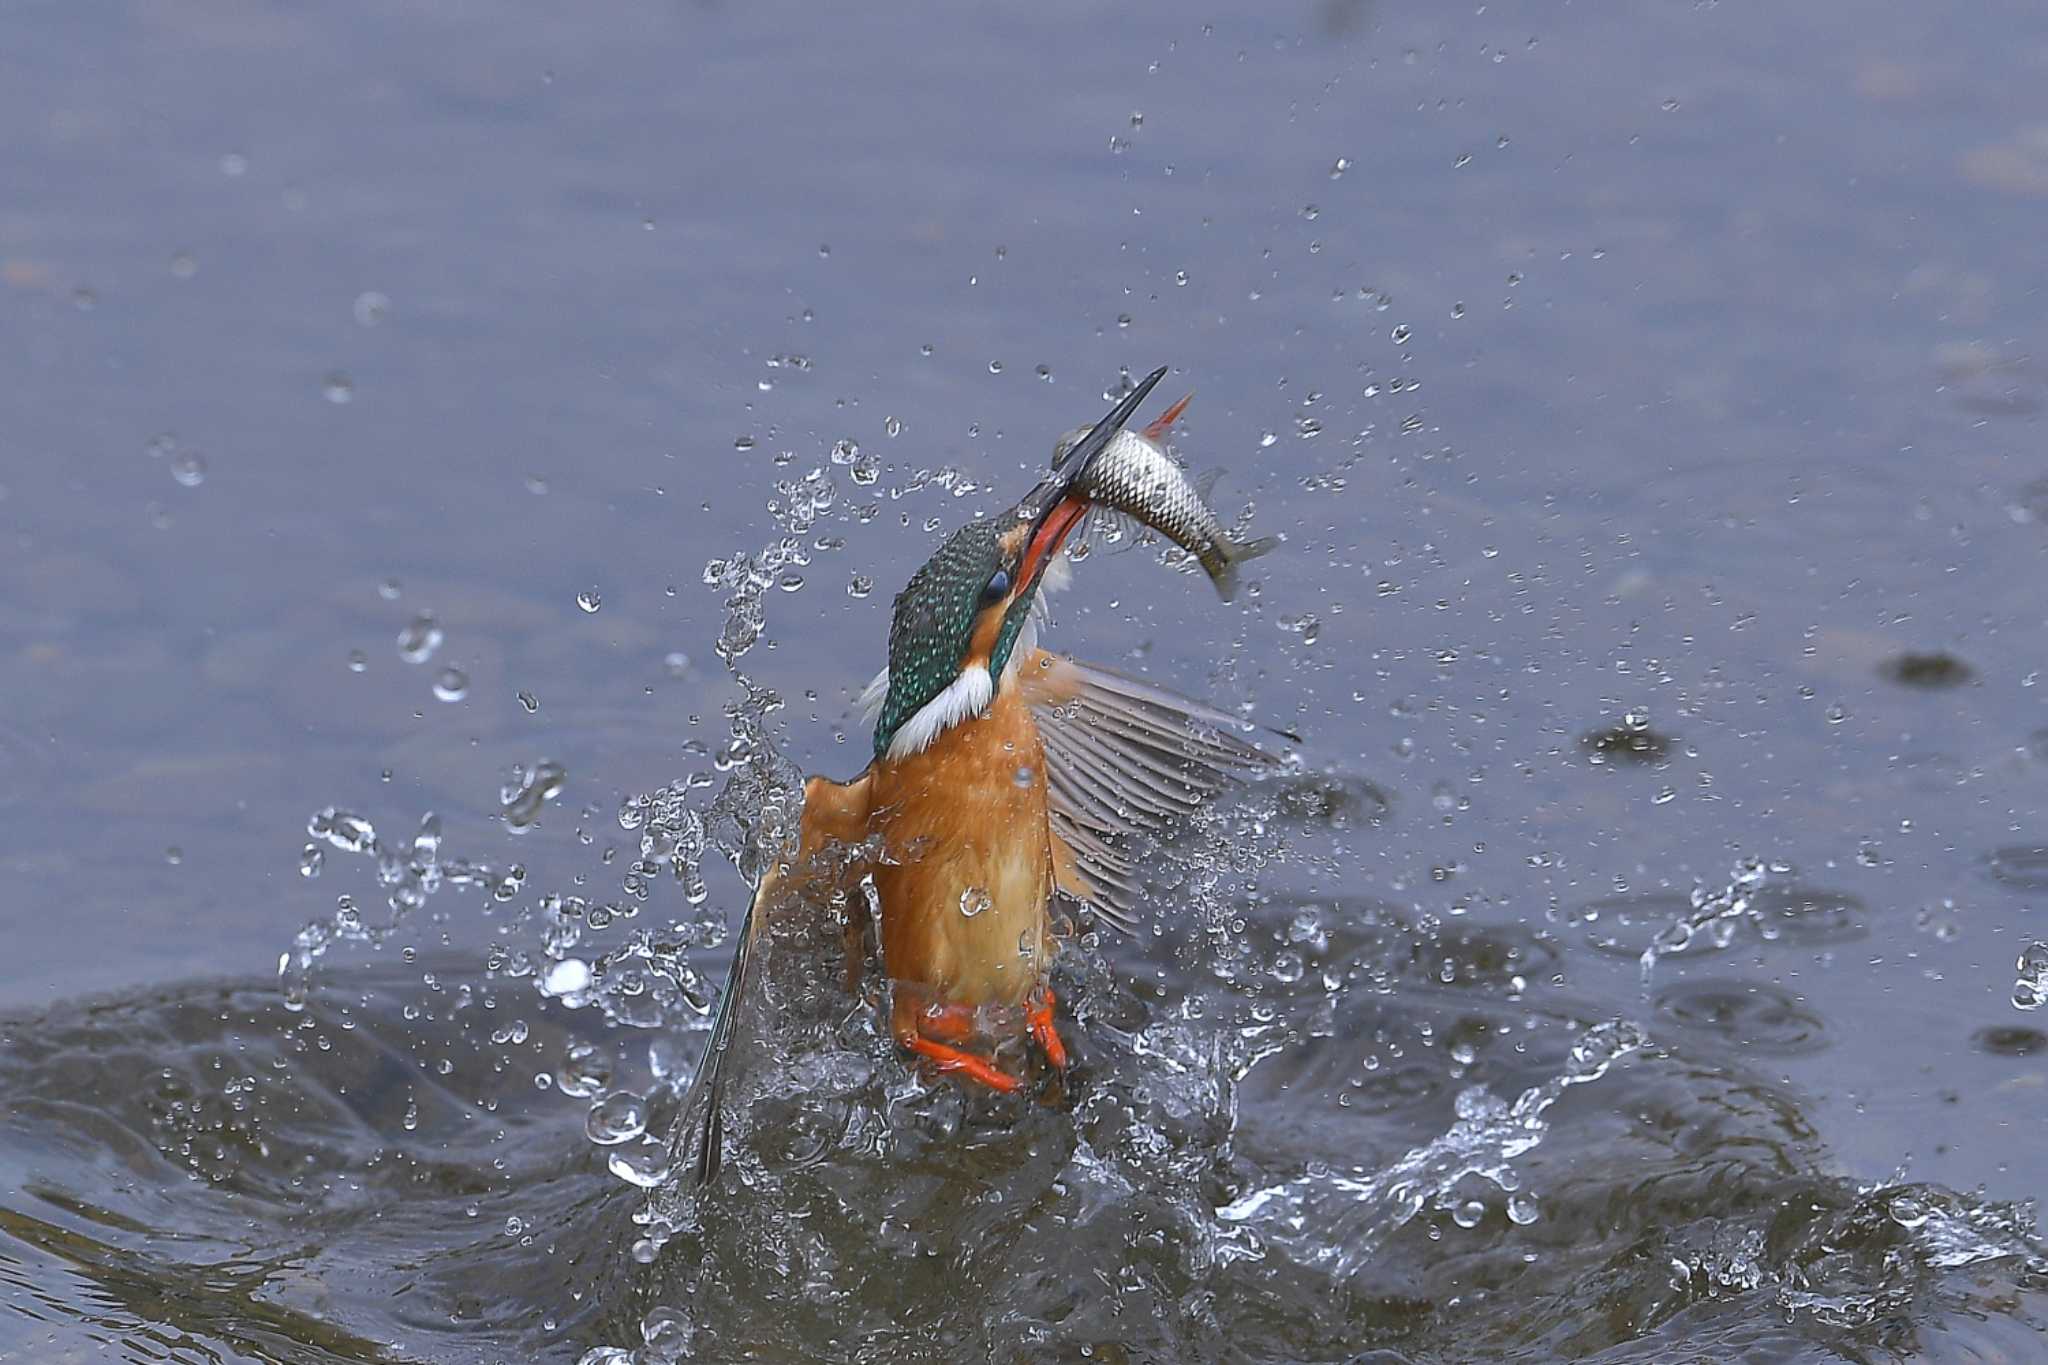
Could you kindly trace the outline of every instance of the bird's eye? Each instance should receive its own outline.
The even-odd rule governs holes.
[[[982,598],[985,603],[993,603],[999,601],[1008,594],[1011,584],[1011,577],[1007,570],[998,568],[988,581],[982,593]]]

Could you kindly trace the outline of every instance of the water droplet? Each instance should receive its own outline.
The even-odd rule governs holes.
[[[1667,113],[1677,111],[1681,106],[1680,101],[1676,98],[1666,98],[1661,105],[1662,110]]]
[[[244,154],[230,152],[222,155],[218,162],[219,171],[225,177],[236,178],[245,174],[249,167],[249,160]]]
[[[529,691],[522,689],[517,694],[517,700],[520,706],[529,714],[536,713],[539,707],[538,699]]]
[[[903,423],[898,417],[891,415],[884,418],[884,430],[889,437],[894,438],[900,435],[903,429]]]
[[[466,674],[458,668],[450,666],[445,668],[438,673],[433,684],[434,695],[440,700],[446,702],[454,702],[462,700],[466,696],[469,686],[469,680]]]
[[[197,274],[198,264],[195,257],[189,253],[180,251],[172,256],[170,263],[170,270],[174,277],[187,280]]]
[[[380,325],[389,315],[392,301],[379,291],[365,291],[357,296],[353,304],[353,315],[357,323],[365,328]]]
[[[609,1154],[606,1166],[614,1176],[639,1188],[652,1190],[670,1179],[671,1169],[663,1159],[664,1146],[657,1144]],[[648,1355],[649,1360],[680,1360],[685,1357],[670,1354]]]
[[[752,450],[755,445],[755,438],[750,435],[740,435],[735,438],[733,444],[734,450],[743,452]]]
[[[302,848],[298,871],[303,878],[310,879],[318,877],[324,867],[325,851],[316,844],[309,842]]]
[[[1129,123],[1131,128],[1136,129],[1142,128],[1145,116],[1142,111],[1133,111],[1129,117]]]
[[[1391,330],[1390,339],[1397,345],[1404,345],[1409,341],[1412,335],[1412,328],[1406,324],[1398,324]]]
[[[550,998],[576,997],[589,989],[593,979],[593,974],[588,964],[581,959],[572,957],[557,962],[550,966],[541,979],[539,987],[542,994]],[[570,999],[566,1003],[577,1004],[576,1000]]]
[[[988,364],[989,373],[993,375],[998,375],[1002,373],[1004,368],[1003,361],[999,360],[991,360]]]
[[[1849,713],[1847,708],[1842,704],[1838,702],[1829,706],[1824,713],[1828,724],[1840,724],[1848,718]]]
[[[968,918],[976,917],[992,907],[992,899],[985,889],[977,887],[968,887],[961,892],[959,898],[959,906],[962,916]]]
[[[411,664],[420,664],[430,659],[444,641],[444,633],[432,617],[424,614],[415,618],[400,632],[397,642],[398,653],[402,660]]]
[[[2048,1003],[2048,942],[2035,941],[2030,943],[2017,958],[2017,976],[2011,997],[2014,1007],[2023,1011],[2033,1011]]]
[[[324,378],[322,391],[323,396],[328,402],[339,405],[349,403],[354,398],[354,386],[349,376],[342,372],[336,371],[330,373]]]
[[[1054,382],[1052,372],[1048,365],[1041,364],[1035,367],[1035,373],[1040,380],[1046,383]]]
[[[588,1042],[577,1042],[568,1047],[554,1077],[555,1085],[563,1094],[578,1098],[589,1098],[608,1086],[612,1074],[610,1060],[596,1045]]]
[[[1506,1209],[1509,1220],[1519,1226],[1527,1226],[1537,1221],[1540,1216],[1540,1207],[1532,1196],[1517,1193],[1509,1198]]]
[[[691,666],[690,655],[681,651],[672,651],[664,656],[663,665],[670,678],[681,679],[689,673]]]
[[[176,866],[181,864],[184,856],[182,850],[179,846],[173,845],[166,848],[165,853],[165,859],[168,864]]]
[[[1485,1218],[1485,1205],[1477,1200],[1467,1200],[1458,1204],[1452,1214],[1453,1222],[1461,1228],[1470,1229],[1477,1227]]]
[[[586,614],[594,614],[602,609],[602,596],[595,587],[579,591],[575,599],[577,607]]]
[[[643,1098],[634,1092],[621,1090],[609,1094],[592,1106],[586,1118],[586,1135],[591,1142],[601,1145],[615,1145],[639,1137],[645,1130],[647,1119],[647,1106]]]
[[[1320,217],[1320,207],[1312,202],[1303,206],[1300,214],[1305,220],[1314,221]]]
[[[1340,179],[1350,167],[1351,163],[1348,158],[1338,157],[1333,163],[1329,172],[1329,179],[1334,180]]]
[[[352,649],[347,656],[347,665],[350,671],[356,673],[366,672],[368,665],[368,655],[363,649]]]
[[[1473,154],[1469,152],[1464,152],[1457,155],[1454,160],[1454,169],[1461,169],[1469,165],[1473,159]]]
[[[397,578],[386,578],[379,583],[377,590],[380,597],[388,601],[395,601],[402,595],[402,584]]]
[[[851,577],[847,586],[847,592],[849,596],[858,599],[864,599],[872,593],[874,586],[873,579],[855,572]]]
[[[566,769],[553,760],[542,760],[530,767],[519,765],[514,767],[509,781],[500,787],[501,808],[508,827],[516,832],[522,832],[535,824],[546,804],[556,799],[566,784]]]
[[[176,482],[185,487],[197,487],[205,481],[207,467],[204,458],[196,452],[186,452],[175,457],[170,466],[172,474]]]

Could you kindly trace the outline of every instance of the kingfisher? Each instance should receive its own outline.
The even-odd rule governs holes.
[[[1055,470],[1005,513],[972,521],[951,534],[894,599],[885,666],[861,696],[873,726],[872,761],[850,781],[808,777],[794,840],[761,876],[747,910],[681,1132],[697,1134],[696,1183],[715,1180],[724,1154],[725,1100],[721,1081],[763,923],[792,906],[819,906],[818,886],[866,883],[861,895],[841,895],[849,980],[857,983],[870,907],[874,909],[894,1042],[925,1068],[1005,1094],[1025,1089],[1027,1077],[1003,1064],[989,1038],[992,1019],[1063,1075],[1071,1059],[1056,1022],[1054,905],[1065,902],[1126,933],[1135,931],[1140,884],[1135,847],[1163,834],[1234,782],[1279,765],[1270,729],[1255,743],[1237,717],[1116,671],[1062,657],[1037,645],[1045,593],[1065,585],[1072,568],[1063,548],[1090,511],[1088,470],[1167,372],[1163,366],[1133,388],[1085,436],[1063,438]],[[1145,429],[1150,441],[1163,441],[1185,398]]]

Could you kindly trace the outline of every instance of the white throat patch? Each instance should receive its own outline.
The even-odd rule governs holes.
[[[923,751],[942,733],[961,721],[981,715],[990,705],[994,692],[993,682],[986,668],[976,663],[966,668],[943,690],[898,727],[888,744],[887,757],[892,760],[900,760]]]

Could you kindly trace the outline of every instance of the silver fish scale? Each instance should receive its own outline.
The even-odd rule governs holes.
[[[1079,488],[1090,501],[1131,516],[1194,553],[1212,573],[1228,564],[1221,554],[1226,537],[1222,527],[1184,471],[1153,442],[1130,431],[1119,432],[1085,472]]]

